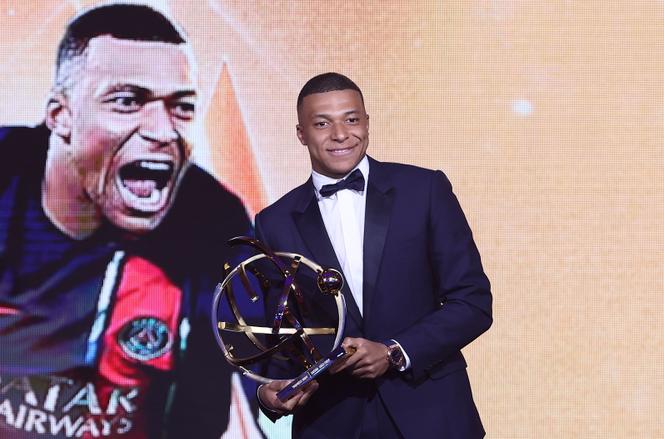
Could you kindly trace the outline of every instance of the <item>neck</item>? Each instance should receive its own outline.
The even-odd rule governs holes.
[[[81,179],[76,167],[63,148],[62,140],[52,135],[50,140],[42,186],[42,207],[49,220],[63,233],[74,239],[84,239],[96,231],[101,225],[101,215],[97,208],[85,193]]]

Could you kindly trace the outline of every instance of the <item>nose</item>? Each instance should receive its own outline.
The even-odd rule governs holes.
[[[346,128],[343,123],[337,123],[333,125],[332,138],[334,140],[340,143],[345,141],[348,137],[348,134]]]
[[[164,101],[160,100],[155,100],[145,105],[143,109],[144,113],[140,129],[140,135],[145,139],[162,144],[170,143],[175,141],[180,137],[174,125],[172,116]]]

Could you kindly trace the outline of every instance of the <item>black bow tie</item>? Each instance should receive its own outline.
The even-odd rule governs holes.
[[[358,191],[363,191],[365,181],[363,175],[359,169],[355,169],[350,175],[345,178],[334,184],[330,184],[322,186],[320,190],[320,195],[324,197],[328,197],[336,193],[337,191],[345,189],[350,189]]]

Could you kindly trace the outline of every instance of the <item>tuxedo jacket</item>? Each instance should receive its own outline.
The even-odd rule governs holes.
[[[405,372],[390,371],[375,380],[354,378],[346,372],[319,377],[319,388],[305,406],[296,411],[293,418],[293,436],[305,438],[335,437],[346,438],[358,437],[367,400],[379,396],[404,438],[440,437],[469,439],[484,437],[484,431],[472,397],[461,349],[489,328],[492,322],[490,285],[481,265],[480,257],[467,222],[449,182],[443,173],[402,164],[384,163],[369,158],[370,168],[367,186],[363,257],[363,315],[359,310],[347,286],[343,287],[348,309],[344,336],[361,337],[374,341],[397,340],[411,360],[411,367]],[[325,267],[341,269],[321,216],[313,184],[311,179],[256,215],[256,237],[275,251],[299,253]],[[336,315],[334,306],[314,305],[306,325],[324,325]],[[307,301],[320,302],[312,282],[303,286]],[[271,373],[289,376],[276,360],[270,363]]]

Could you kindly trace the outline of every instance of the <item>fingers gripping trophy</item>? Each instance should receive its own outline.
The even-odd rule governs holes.
[[[299,254],[273,251],[260,241],[247,237],[237,237],[228,241],[230,246],[245,245],[257,253],[244,260],[231,270],[229,264],[224,266],[225,278],[216,288],[212,308],[212,324],[215,337],[227,361],[248,377],[261,383],[269,383],[275,379],[261,375],[256,370],[258,365],[265,360],[292,362],[302,367],[302,373],[296,377],[289,377],[290,383],[276,395],[284,402],[293,394],[330,367],[336,361],[349,354],[341,345],[346,316],[346,302],[341,291],[344,282],[342,274],[335,269],[323,267]],[[325,296],[316,298],[316,304],[327,301],[326,312],[321,312],[321,308],[312,309],[311,295]],[[321,322],[330,323],[325,326],[308,327],[306,322]],[[243,314],[252,305],[263,312]],[[329,342],[320,342],[315,339],[320,336]],[[310,288],[304,291],[300,283],[306,284]],[[321,314],[326,315],[326,319],[320,319]]]

